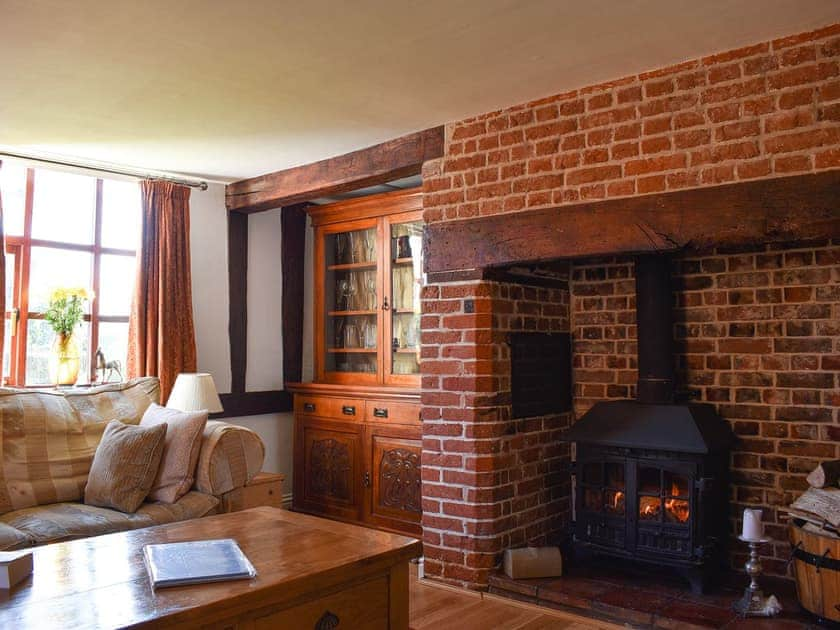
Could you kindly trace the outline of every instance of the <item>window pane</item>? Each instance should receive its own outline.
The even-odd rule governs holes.
[[[95,194],[95,178],[53,171],[35,170],[32,238],[92,245],[94,238]]]
[[[2,361],[2,373],[4,377],[8,377],[10,374],[11,348],[11,327],[9,318],[6,317],[4,335],[4,347]]]
[[[139,244],[141,227],[141,204],[140,185],[135,182],[112,180],[103,180],[102,203],[102,227],[101,238],[103,247],[125,249],[137,249]]]
[[[50,385],[49,368],[49,357],[55,334],[48,322],[44,320],[29,319],[28,327],[25,385]],[[88,322],[82,322],[75,332],[75,337],[80,349],[81,357],[78,383],[87,383],[89,379],[90,351],[90,327]]]
[[[89,253],[51,248],[37,247],[32,247],[29,290],[29,312],[44,312],[48,306],[50,293],[57,287],[78,287],[91,288],[92,264],[93,255]],[[85,313],[90,313],[90,302],[86,300],[84,309]]]
[[[6,271],[5,276],[6,280],[5,293],[5,307],[8,312],[15,306],[14,301],[15,268],[16,256],[14,253],[6,253],[5,257]]]
[[[100,315],[110,315],[129,316],[135,276],[135,258],[131,256],[107,255],[102,255],[100,266],[100,285],[98,299]]]
[[[4,230],[7,235],[23,236],[26,181],[26,169],[23,165],[5,162],[0,169],[0,194],[2,194]]]
[[[128,323],[123,323],[101,322],[99,326],[99,346],[108,362],[116,360],[120,362],[120,373],[124,378],[127,361]],[[104,375],[106,382],[114,382],[120,380],[120,375],[115,371],[110,377],[107,369]]]

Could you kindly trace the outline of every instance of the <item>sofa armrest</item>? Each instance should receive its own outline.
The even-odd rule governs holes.
[[[203,434],[196,472],[194,488],[198,491],[218,496],[244,486],[261,470],[265,453],[264,445],[260,437],[250,429],[220,421],[207,421]]]

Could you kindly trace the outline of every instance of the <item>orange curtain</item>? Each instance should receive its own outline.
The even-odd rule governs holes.
[[[165,404],[178,372],[196,372],[196,352],[191,293],[189,226],[189,188],[161,180],[146,180],[141,183],[142,199],[142,240],[137,261],[136,281],[129,325],[128,356],[128,377],[159,376],[161,388],[161,403]]]

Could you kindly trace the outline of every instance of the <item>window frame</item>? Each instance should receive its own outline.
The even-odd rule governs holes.
[[[106,247],[102,246],[102,224],[103,178],[95,178],[94,242],[90,245],[32,238],[32,229],[36,168],[27,168],[24,210],[24,236],[6,235],[6,250],[15,249],[17,255],[15,261],[14,305],[4,314],[8,321],[11,313],[17,308],[18,314],[16,324],[10,331],[10,337],[13,341],[10,350],[10,368],[8,376],[2,375],[6,384],[21,387],[49,387],[50,383],[26,384],[26,366],[28,334],[28,323],[30,319],[44,319],[44,313],[29,310],[29,291],[31,256],[33,246],[57,250],[86,252],[92,255],[92,288],[95,298],[90,305],[90,313],[84,315],[84,320],[90,324],[89,364],[90,370],[86,382],[78,385],[95,384],[96,376],[95,354],[99,346],[99,323],[129,323],[129,316],[99,315],[99,308],[101,259],[104,254],[136,258],[138,250]]]

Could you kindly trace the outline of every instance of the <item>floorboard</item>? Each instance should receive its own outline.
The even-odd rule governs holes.
[[[410,615],[410,627],[414,630],[445,630],[452,627],[461,630],[560,630],[574,630],[613,629],[621,627],[605,622],[601,622],[568,613],[553,611],[527,604],[436,584],[429,580],[417,580],[416,565],[411,565]]]

